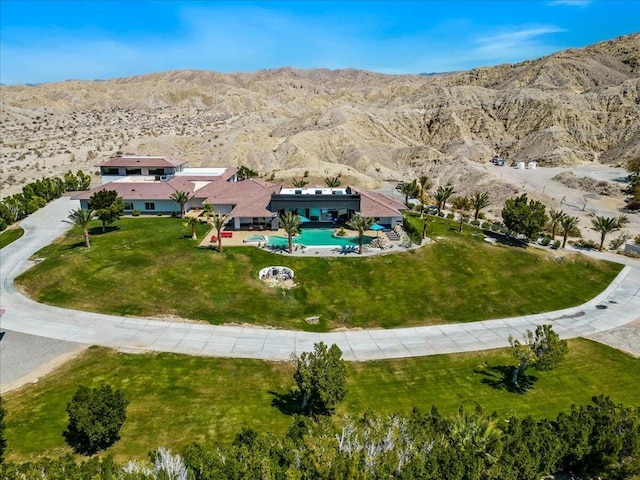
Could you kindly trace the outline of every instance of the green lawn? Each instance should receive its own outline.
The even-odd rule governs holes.
[[[281,435],[291,423],[291,417],[271,404],[274,399],[287,393],[293,385],[291,364],[283,363],[182,356],[173,354],[135,355],[94,347],[35,384],[4,396],[8,440],[7,461],[28,460],[44,454],[56,456],[69,451],[62,436],[67,421],[65,407],[78,385],[96,386],[102,381],[124,390],[130,402],[121,440],[108,450],[120,460],[143,456],[158,445],[178,449],[196,440],[210,447],[217,442],[228,442],[244,425]],[[539,417],[553,417],[560,411],[566,411],[572,403],[586,403],[594,395],[605,393],[615,401],[638,406],[640,397],[640,361],[616,350],[587,340],[577,339],[569,342],[569,353],[564,363],[554,372],[537,372],[532,368],[527,373],[538,378],[533,388],[523,394],[509,392],[502,387],[500,368],[514,363],[507,349],[495,351],[348,364],[348,395],[335,416],[360,415],[367,409],[380,412],[409,412],[415,405],[427,410],[434,403],[443,413],[453,413],[460,404],[471,406],[478,404],[503,416],[511,413]]]
[[[457,234],[457,224],[443,219],[433,219],[429,227],[429,235],[440,240],[418,250],[390,255],[362,258],[287,257],[251,247],[226,247],[223,253],[198,247],[180,221],[172,218],[136,218],[119,220],[117,229],[102,235],[96,223],[90,250],[83,247],[79,230],[71,230],[67,236],[36,254],[45,260],[21,276],[17,283],[38,301],[66,307],[121,315],[154,316],[170,315],[215,323],[239,322],[288,328],[325,331],[338,327],[391,327],[472,321],[548,311],[581,304],[603,291],[621,269],[621,265],[593,261],[574,255],[487,244],[479,230],[467,226],[464,234]],[[273,264],[283,264],[294,269],[298,286],[290,290],[271,289],[256,278],[260,269]],[[307,325],[303,318],[316,315],[322,318],[318,326]],[[566,255],[558,261],[554,256]]]
[[[0,233],[0,249],[1,249],[23,236],[24,231],[20,226],[15,228],[11,228],[4,231]]]

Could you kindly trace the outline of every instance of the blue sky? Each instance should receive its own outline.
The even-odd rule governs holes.
[[[118,1],[0,0],[0,82],[7,84],[49,82],[70,79],[103,79],[179,69],[205,69],[223,72],[250,71],[287,66],[302,68],[356,68],[385,73],[418,73],[460,70],[537,58],[567,48],[580,47],[619,36],[640,31],[640,1],[634,0],[425,1]]]

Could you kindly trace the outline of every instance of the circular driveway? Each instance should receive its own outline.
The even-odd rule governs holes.
[[[274,360],[288,360],[291,355],[311,350],[316,342],[335,343],[340,347],[346,360],[360,361],[484,350],[508,346],[508,336],[520,337],[527,329],[533,330],[537,325],[550,323],[562,338],[584,337],[625,325],[640,317],[640,262],[624,257],[593,253],[594,256],[615,260],[627,265],[606,290],[585,304],[564,310],[526,316],[477,322],[384,330],[379,329],[316,333],[252,327],[179,323],[142,318],[114,316],[66,309],[37,303],[23,295],[14,287],[13,279],[34,264],[27,259],[62,234],[70,226],[63,222],[69,211],[79,206],[77,202],[63,196],[21,222],[25,235],[0,251],[0,308],[5,311],[0,318],[0,327],[6,330],[86,345],[96,345],[137,352],[158,351],[195,355]]]

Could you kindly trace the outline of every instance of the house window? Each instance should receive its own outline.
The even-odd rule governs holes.
[[[145,210],[150,211],[156,210],[155,209],[155,203],[153,202],[145,202]]]
[[[302,194],[302,190],[295,190],[294,193],[296,195],[300,195]]]
[[[114,168],[102,167],[101,170],[101,175],[119,175],[119,171],[118,168]]]
[[[315,190],[315,194],[317,195],[321,195],[322,194],[322,190],[318,189],[319,190]]]
[[[149,175],[165,175],[165,169],[163,168],[150,168],[149,171]]]
[[[133,203],[131,202],[124,202],[124,210],[133,210]]]
[[[140,168],[126,168],[125,171],[126,175],[141,175],[142,172]]]

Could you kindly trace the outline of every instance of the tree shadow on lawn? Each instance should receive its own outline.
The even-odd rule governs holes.
[[[291,416],[301,413],[300,407],[302,403],[301,393],[292,390],[285,393],[281,393],[270,390],[267,392],[272,395],[273,399],[271,405],[277,408],[283,414]]]
[[[515,247],[527,249],[528,245],[525,241],[504,234],[484,229],[482,231],[485,236],[491,238],[495,239],[499,244]]]
[[[505,365],[491,366],[485,365],[474,370],[474,373],[484,376],[481,382],[497,390],[505,390],[510,393],[524,394],[533,388],[538,379],[536,376],[521,373],[518,378],[518,385],[511,382],[515,366]]]
[[[92,236],[97,236],[107,234],[115,231],[120,230],[120,227],[115,225],[106,225],[104,231],[102,230],[102,226],[99,226],[93,227],[88,230],[91,237]]]

